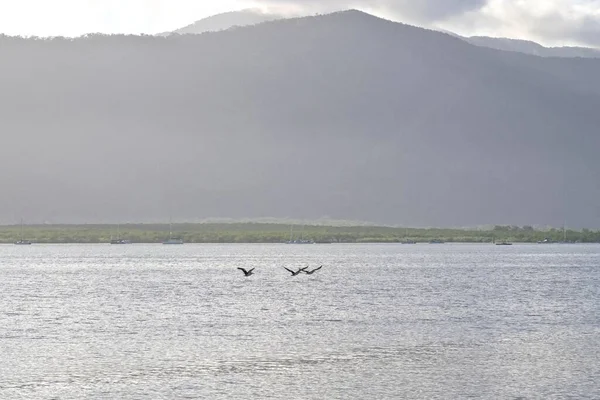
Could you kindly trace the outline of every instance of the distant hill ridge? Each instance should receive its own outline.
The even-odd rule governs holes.
[[[506,51],[512,51],[539,56],[544,57],[568,57],[595,58],[600,58],[600,50],[592,48],[580,47],[545,47],[535,42],[531,41],[515,39],[487,37],[483,36],[473,36],[464,38],[468,42],[475,45]]]
[[[580,47],[545,47],[538,43],[526,40],[480,36],[463,37],[452,33],[451,34],[477,46],[487,47],[500,50],[517,52],[544,57],[567,57],[600,58],[600,50],[592,48]],[[272,13],[266,13],[258,9],[244,9],[246,10],[235,11],[219,14],[199,20],[192,24],[174,31],[159,34],[163,36],[174,33],[181,34],[197,34],[225,30],[237,26],[249,26],[265,22],[288,18],[284,15]]]
[[[171,34],[199,34],[207,32],[215,32],[229,29],[236,26],[249,26],[264,22],[286,18],[282,15],[270,13],[266,13],[258,9],[244,9],[246,10],[235,11],[223,13],[208,17],[197,21],[189,25],[171,32],[165,32],[158,35],[165,36]]]

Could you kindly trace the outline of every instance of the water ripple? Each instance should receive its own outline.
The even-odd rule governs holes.
[[[170,248],[148,245],[116,246],[32,246],[27,249],[16,246],[0,246],[0,355],[0,398],[15,399],[45,398],[52,399],[106,398],[133,399],[215,398],[232,399],[329,399],[564,398],[600,398],[600,246],[513,246],[505,250],[493,246],[459,245],[432,246],[370,245],[293,246],[277,245],[193,245]],[[281,266],[326,265],[318,274],[291,277]],[[255,275],[247,279],[240,275],[237,266],[256,267]]]

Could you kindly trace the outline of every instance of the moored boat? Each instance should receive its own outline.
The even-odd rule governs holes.
[[[172,226],[172,222],[170,220],[170,226],[169,239],[163,242],[164,245],[183,245],[184,243],[183,239],[177,238],[173,238]]]
[[[20,235],[20,239],[17,241],[13,243],[16,245],[31,245],[32,243],[32,242],[23,238],[23,219],[21,219]]]
[[[110,242],[110,244],[116,244],[114,245],[125,244],[131,244],[131,241],[126,239],[112,239]]]
[[[111,238],[113,237],[111,236],[110,244],[119,245],[130,244],[132,243],[130,240],[121,238],[120,235],[120,223],[117,228],[117,238],[115,239]]]

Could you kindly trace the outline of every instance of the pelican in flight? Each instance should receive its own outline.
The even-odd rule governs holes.
[[[314,273],[319,270],[324,266],[322,264],[321,266],[315,269],[310,271],[305,271],[307,270],[303,271],[307,274],[309,274],[309,275]]]
[[[291,276],[296,276],[302,272],[306,272],[305,271],[308,267],[301,268],[296,271],[296,272],[285,267],[283,267],[293,275]]]
[[[238,267],[237,269],[242,271],[246,277],[253,275],[253,270],[256,268],[253,268],[249,270],[243,269],[245,268]]]

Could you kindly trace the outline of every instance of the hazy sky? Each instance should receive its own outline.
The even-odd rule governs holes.
[[[447,29],[465,35],[479,35],[502,36],[535,40],[550,45],[577,44],[600,46],[600,0],[0,0],[0,32],[13,35],[63,36],[75,36],[91,32],[120,33],[155,33],[176,29],[197,20],[217,13],[252,7],[268,8],[286,12],[312,13],[357,8],[387,18],[428,27]]]

